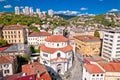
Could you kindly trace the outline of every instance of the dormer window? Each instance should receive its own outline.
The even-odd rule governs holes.
[[[60,57],[62,55],[59,53],[57,53],[57,57]]]

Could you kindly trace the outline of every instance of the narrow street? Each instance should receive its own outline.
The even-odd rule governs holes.
[[[82,80],[82,68],[81,63],[80,59],[81,61],[80,56],[78,53],[76,53],[74,63],[73,61],[73,66],[72,67],[65,75],[63,80]]]

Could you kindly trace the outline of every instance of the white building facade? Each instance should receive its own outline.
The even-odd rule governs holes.
[[[116,30],[108,30],[104,32],[103,42],[102,47],[102,57],[107,60],[110,61],[118,59],[120,59],[120,31]]]
[[[52,34],[49,33],[47,32],[33,32],[29,34],[28,39],[28,44],[31,45],[35,46],[39,46],[43,44],[45,44],[45,39]]]
[[[41,50],[40,57],[40,63],[44,64],[46,65],[49,72],[54,75],[59,74],[65,75],[63,74],[72,66],[73,56],[73,50],[72,46],[68,44],[68,39],[64,37],[61,35],[51,35],[53,36],[49,36],[46,40],[46,41],[45,45],[42,45],[40,49]]]
[[[15,14],[18,15],[20,14],[20,10],[18,6],[16,6],[15,9]]]
[[[12,75],[17,71],[17,60],[15,56],[4,55],[0,55],[0,70],[2,70],[2,74],[3,76]]]

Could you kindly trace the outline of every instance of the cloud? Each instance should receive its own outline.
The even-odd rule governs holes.
[[[118,12],[120,10],[116,9],[112,9],[108,12]]]
[[[5,0],[0,0],[0,2],[3,2],[7,0]]]
[[[67,10],[65,11],[56,11],[53,13],[58,14],[71,15],[77,15],[81,13],[77,11],[73,11]]]
[[[87,8],[83,7],[79,9],[83,11],[87,10]]]
[[[9,9],[7,8],[12,8],[12,5],[5,5],[4,8]]]

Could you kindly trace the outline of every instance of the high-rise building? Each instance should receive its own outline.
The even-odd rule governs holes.
[[[120,30],[106,30],[104,33],[103,41],[102,48],[102,57],[109,61],[113,60],[120,59]]]
[[[30,14],[31,15],[33,15],[34,12],[32,7],[29,8]]]
[[[25,14],[24,12],[25,15],[29,15],[30,14],[30,10],[28,6],[27,5],[24,9]]]
[[[18,6],[16,6],[15,9],[15,14],[18,15],[20,14],[20,10]]]
[[[39,14],[40,13],[40,9],[38,7],[36,10],[36,14]]]
[[[51,9],[49,10],[48,11],[48,15],[52,17],[54,15],[54,11]]]

